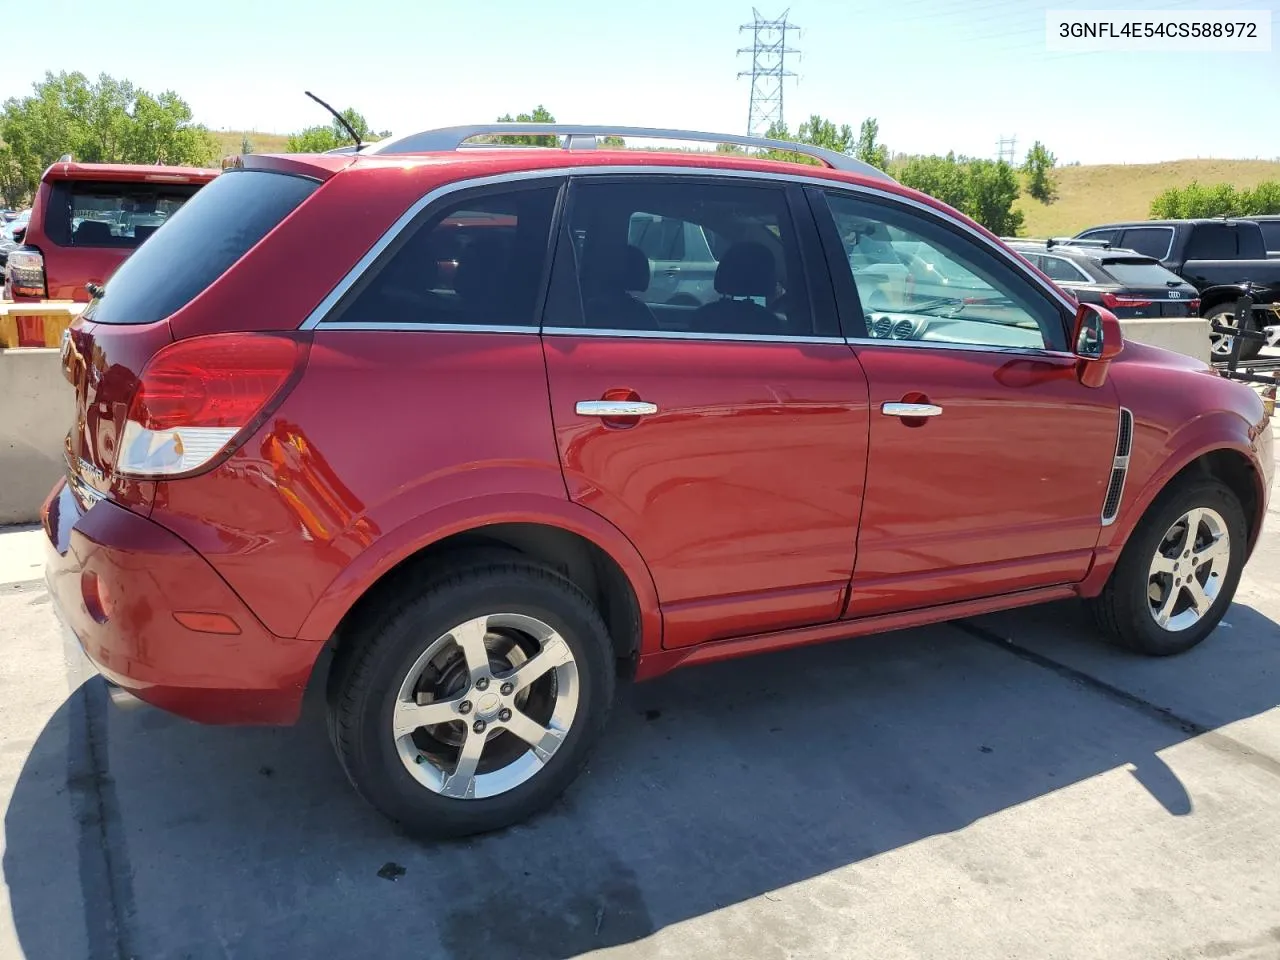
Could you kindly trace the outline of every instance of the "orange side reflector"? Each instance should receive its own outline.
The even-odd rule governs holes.
[[[176,621],[183,626],[193,631],[226,635],[235,635],[241,632],[237,623],[230,617],[224,614],[208,612],[176,612],[172,615]]]

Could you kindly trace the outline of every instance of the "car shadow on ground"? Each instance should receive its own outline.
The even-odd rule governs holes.
[[[643,939],[659,929],[780,890],[788,886],[950,830],[1128,763],[1168,816],[1195,815],[1196,800],[1154,754],[1167,746],[1275,706],[1280,685],[1280,627],[1246,605],[1233,606],[1226,626],[1191,654],[1158,662],[1137,658],[1096,642],[1073,603],[985,619],[973,630],[940,626],[690,669],[622,692],[607,735],[584,776],[549,814],[502,833],[455,843],[421,844],[402,837],[352,793],[332,757],[316,703],[296,729],[203,728],[150,710],[123,712],[109,706],[99,680],[86,682],[50,719],[25,765],[6,815],[5,870],[18,937],[29,960],[66,956],[67,929],[86,925],[93,956],[229,956],[288,955],[561,958]],[[49,779],[63,777],[72,808],[75,857],[53,858]]]

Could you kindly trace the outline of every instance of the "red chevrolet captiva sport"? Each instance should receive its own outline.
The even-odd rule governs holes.
[[[642,680],[682,666],[1076,596],[1086,599],[1113,640],[1149,655],[1177,654],[1204,640],[1225,613],[1265,515],[1273,471],[1272,428],[1260,396],[1188,358],[1122,340],[1118,321],[1103,308],[1077,303],[981,226],[851,158],[807,146],[690,132],[513,124],[425,131],[330,155],[245,156],[193,196],[113,274],[67,335],[62,361],[79,403],[66,443],[66,473],[44,506],[50,588],[61,617],[111,685],[163,709],[204,723],[294,723],[309,686],[326,693],[333,746],[353,785],[371,804],[419,836],[455,836],[504,827],[547,805],[571,783],[604,726],[619,675]],[[597,150],[594,134],[741,144],[809,153],[820,165],[784,163],[746,153]],[[499,133],[555,133],[561,146],[508,148],[491,141]]]

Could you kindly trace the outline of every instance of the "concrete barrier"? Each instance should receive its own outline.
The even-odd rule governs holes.
[[[1209,321],[1202,317],[1181,318],[1125,319],[1120,320],[1125,339],[1166,349],[1201,360],[1207,364],[1211,363],[1210,336]]]
[[[46,301],[18,303],[0,300],[0,349],[23,347],[59,347],[63,332],[83,310],[86,304],[67,301]]]
[[[74,418],[74,392],[62,374],[59,350],[44,348],[0,349],[0,524],[37,521],[40,507],[59,476],[64,472],[64,439]]]

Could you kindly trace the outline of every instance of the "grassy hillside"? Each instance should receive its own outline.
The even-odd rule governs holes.
[[[1203,184],[1230,182],[1238,188],[1252,188],[1265,179],[1280,180],[1280,162],[1256,160],[1205,160],[1172,161],[1156,164],[1078,166],[1055,169],[1058,186],[1058,199],[1048,206],[1024,195],[1017,203],[1025,216],[1024,235],[1036,237],[1069,236],[1095,224],[1118,220],[1147,218],[1151,200],[1165,189],[1198,180]]]
[[[219,144],[219,157],[240,153],[243,137],[247,136],[252,144],[254,153],[265,153],[284,152],[289,135],[263,133],[252,131],[213,131],[213,135]]]

